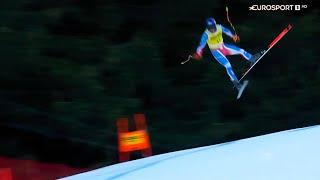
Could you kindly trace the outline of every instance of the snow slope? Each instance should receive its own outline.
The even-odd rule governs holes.
[[[192,149],[174,152],[114,165],[88,172],[65,178],[62,180],[113,180],[117,179],[126,180],[221,180],[320,180],[320,126],[312,126],[312,127],[290,130],[241,140],[232,142]]]

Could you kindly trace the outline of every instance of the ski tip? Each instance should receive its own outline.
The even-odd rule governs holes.
[[[249,82],[248,80],[244,80],[242,85],[238,92],[237,99],[237,100],[240,99],[241,96],[244,90],[247,86]]]

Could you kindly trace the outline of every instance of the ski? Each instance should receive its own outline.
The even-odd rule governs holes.
[[[268,53],[271,48],[278,42],[288,33],[291,28],[292,30],[292,25],[290,24],[277,36],[276,37],[269,45],[267,50],[264,50],[262,54],[256,61],[243,75],[240,79],[239,81],[241,81],[250,71],[266,54],[267,53]]]
[[[239,99],[241,96],[244,90],[247,86],[249,81],[247,80],[245,80],[241,86],[241,87],[238,91],[237,99]]]

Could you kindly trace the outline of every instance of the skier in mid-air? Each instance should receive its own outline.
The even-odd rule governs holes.
[[[217,61],[226,68],[227,73],[229,76],[232,82],[238,91],[238,97],[239,99],[245,87],[247,86],[248,82],[247,80],[242,83],[240,83],[235,73],[234,72],[230,63],[226,56],[231,55],[236,55],[240,54],[244,58],[252,64],[261,56],[261,53],[256,53],[258,54],[253,55],[246,51],[234,45],[224,43],[222,34],[225,34],[232,38],[234,42],[239,42],[240,40],[239,36],[234,34],[228,29],[220,24],[216,24],[215,18],[208,18],[206,21],[206,28],[202,35],[200,43],[196,51],[192,56],[194,59],[199,60],[202,58],[202,54],[204,49],[207,43],[212,54]]]

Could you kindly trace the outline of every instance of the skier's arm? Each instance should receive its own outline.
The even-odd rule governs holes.
[[[202,56],[203,50],[205,47],[208,39],[208,35],[204,32],[201,37],[201,39],[196,51],[196,53],[192,56],[196,59],[200,59]]]
[[[223,33],[227,35],[232,38],[234,35],[229,29],[221,25],[221,26]]]
[[[227,35],[231,38],[236,42],[239,42],[240,41],[240,37],[239,36],[234,34],[227,28],[221,25],[221,26],[223,33]]]

